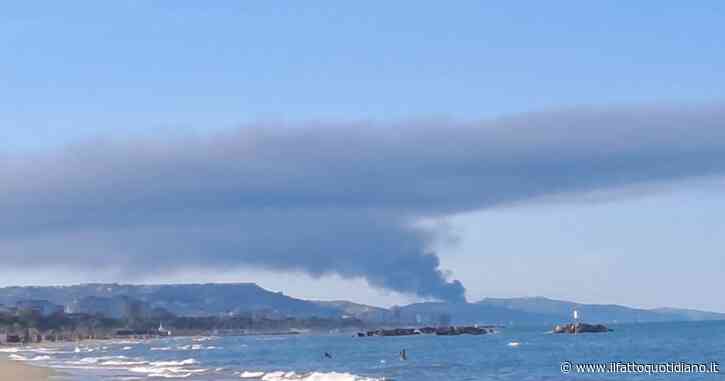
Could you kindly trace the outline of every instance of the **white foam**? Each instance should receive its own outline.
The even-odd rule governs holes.
[[[40,356],[36,356],[32,358],[28,359],[28,361],[44,361],[51,360],[51,357],[46,355],[42,355]]]
[[[136,340],[120,340],[118,341],[114,341],[118,344],[137,344],[141,343],[140,341]]]
[[[71,352],[62,350],[61,348],[55,348],[35,347],[37,348],[32,348],[24,349],[23,352],[35,353],[46,354],[64,354],[73,353]]]
[[[240,378],[245,379],[259,379],[265,375],[265,372],[255,372],[245,371],[241,373]]]
[[[111,361],[120,360],[126,360],[129,358],[125,356],[104,356],[100,357],[86,357],[81,359],[77,361],[67,361],[66,364],[77,365],[82,365],[97,364]]]
[[[215,340],[218,338],[216,337],[197,337],[192,339],[192,341],[196,342],[200,342],[207,341]]]
[[[155,373],[153,374],[149,374],[148,377],[153,378],[172,378],[176,379],[181,378],[186,378],[190,377],[193,373],[180,373],[182,374],[173,373],[169,374],[165,373]]]
[[[26,352],[41,353],[52,353],[57,351],[58,350],[53,348],[37,347],[32,347],[34,348],[29,348],[25,350]]]
[[[217,348],[213,346],[206,347],[200,344],[193,344],[189,345],[177,346],[177,350],[189,351],[204,350],[213,349]]]
[[[245,371],[240,374],[240,378],[245,379],[256,379],[264,381],[381,381],[382,379],[364,377],[348,373],[328,372],[319,372],[299,373],[292,371],[274,371],[270,372],[256,371]]]
[[[507,345],[511,347],[517,347],[521,345],[521,343],[519,342],[515,342],[515,341],[513,342],[509,342]]]
[[[186,378],[197,373],[203,373],[207,371],[207,369],[190,369],[178,366],[157,366],[152,365],[150,366],[135,367],[128,369],[131,372],[147,374],[147,377],[168,378]],[[170,361],[165,363],[171,363]]]
[[[74,350],[74,353],[89,352],[101,351],[101,349],[99,348],[92,348],[88,347],[82,348],[78,346],[76,346]]]
[[[261,379],[264,381],[290,380],[294,378],[293,377],[297,378],[297,374],[294,372],[274,371],[276,372],[271,372],[264,375]]]
[[[8,358],[15,361],[45,361],[53,359],[49,356],[45,355],[37,356],[30,358],[29,358],[25,356],[14,354],[9,354]]]
[[[186,360],[178,361],[163,361],[151,362],[150,364],[153,366],[157,366],[161,367],[166,366],[177,366],[192,365],[197,363],[197,360],[193,359],[184,359]]]
[[[138,367],[133,367],[128,370],[135,373],[145,373],[149,374],[164,373],[180,373],[187,372],[187,369],[180,367],[167,367],[145,366]]]
[[[105,361],[100,363],[100,365],[107,366],[135,366],[148,364],[148,362],[146,361],[117,361],[112,360],[108,361]]]
[[[55,364],[51,367],[58,369],[78,369],[91,370],[110,369],[99,366],[87,365],[81,365],[76,362],[67,362],[63,364]],[[121,369],[126,369],[124,368],[118,368]]]
[[[20,351],[20,349],[18,348],[13,347],[11,348],[0,348],[0,353],[16,353]]]

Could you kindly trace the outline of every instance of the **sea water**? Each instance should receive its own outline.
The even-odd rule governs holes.
[[[70,380],[85,381],[109,380],[126,381],[160,379],[210,380],[319,381],[389,380],[412,381],[469,380],[507,380],[516,381],[537,380],[712,380],[725,379],[725,373],[580,373],[573,369],[566,370],[564,364],[605,363],[613,362],[647,364],[725,362],[725,322],[692,322],[688,323],[648,323],[612,325],[614,332],[576,335],[550,333],[551,327],[513,326],[499,329],[497,333],[477,336],[443,336],[427,335],[400,337],[356,337],[351,333],[267,336],[205,337],[176,337],[143,341],[105,341],[49,347],[6,349],[14,359],[57,368]],[[400,353],[405,348],[408,360],[401,359]]]

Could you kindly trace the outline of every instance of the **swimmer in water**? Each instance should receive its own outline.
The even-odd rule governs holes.
[[[407,360],[407,353],[406,349],[403,349],[400,353],[400,357],[403,361]]]
[[[326,352],[324,352],[324,357],[330,359],[332,359],[332,357],[330,353]]]

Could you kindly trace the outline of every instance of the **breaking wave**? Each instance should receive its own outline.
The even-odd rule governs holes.
[[[245,371],[240,374],[241,379],[268,381],[384,381],[384,379],[376,378],[372,378],[360,376],[349,373],[327,372],[315,372],[299,373],[292,371],[274,371],[270,372],[254,371]]]
[[[154,366],[178,366],[193,365],[198,363],[198,361],[194,359],[184,359],[186,360],[176,361],[163,361],[151,362],[150,364]]]
[[[9,359],[17,361],[47,361],[53,359],[49,356],[45,355],[38,356],[35,356],[31,358],[20,355],[14,354],[10,354],[8,357]]]

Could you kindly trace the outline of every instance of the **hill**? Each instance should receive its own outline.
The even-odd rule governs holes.
[[[266,290],[253,283],[226,283],[224,284],[186,284],[150,285],[93,284],[47,287],[12,287],[0,288],[0,304],[7,304],[11,305],[23,300],[46,300],[53,303],[66,306],[87,297],[110,298],[125,296],[147,303],[151,308],[161,308],[180,316],[207,316],[232,313],[264,312],[270,315],[305,317],[315,316],[322,317],[331,317],[340,315],[338,310],[312,302],[291,297]]]
[[[377,322],[379,323],[392,321],[393,317],[392,312],[388,309],[350,302],[348,301],[315,301],[315,303],[323,307],[335,310],[343,316],[354,317],[367,322]]]

